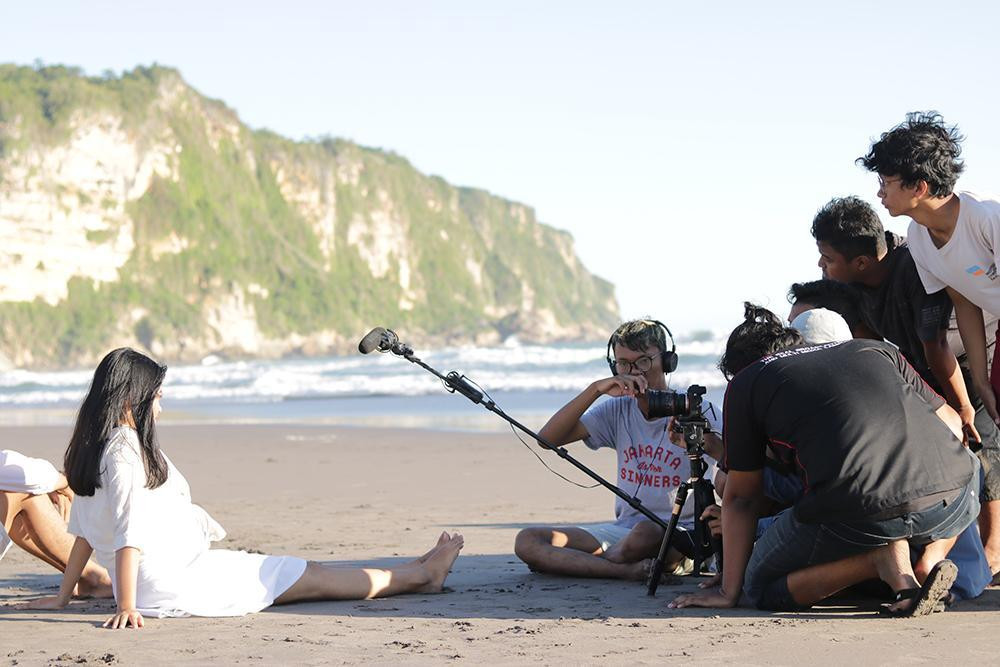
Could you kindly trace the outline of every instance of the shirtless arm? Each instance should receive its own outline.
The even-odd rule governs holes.
[[[979,394],[988,413],[995,422],[1000,423],[994,392],[990,382],[987,366],[987,344],[982,310],[955,290],[949,287],[947,291],[953,302],[960,334],[967,354],[974,387]]]
[[[74,590],[84,570],[93,551],[91,545],[81,537],[77,537],[71,550],[58,595],[44,598],[25,604],[22,608],[29,609],[43,609],[52,610],[65,608],[73,596]]]
[[[974,424],[975,411],[969,398],[962,373],[954,354],[948,344],[946,331],[941,331],[937,340],[923,342],[923,346],[928,365],[932,373],[945,394],[945,398],[958,414],[966,435],[973,437],[977,442],[980,438]]]

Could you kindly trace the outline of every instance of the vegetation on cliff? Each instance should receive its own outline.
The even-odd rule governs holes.
[[[233,111],[187,87],[176,70],[144,66],[118,76],[88,77],[72,67],[0,67],[0,200],[23,185],[5,181],[5,173],[29,155],[58,149],[98,119],[112,118],[139,154],[172,145],[164,154],[172,173],[154,175],[143,193],[130,201],[101,201],[108,209],[124,205],[135,246],[113,281],[98,282],[83,274],[69,280],[66,298],[54,304],[42,299],[0,302],[0,351],[12,360],[52,366],[91,361],[113,344],[133,343],[172,358],[190,358],[220,350],[252,355],[254,349],[238,349],[227,336],[226,321],[213,321],[206,309],[212,303],[234,303],[249,316],[261,340],[293,342],[268,348],[279,353],[301,352],[302,341],[322,333],[325,343],[312,351],[335,351],[374,323],[392,324],[415,336],[452,341],[517,334],[529,339],[599,337],[618,317],[612,285],[586,272],[573,253],[570,235],[538,223],[529,207],[420,173],[399,155],[334,139],[298,142],[243,125]],[[105,243],[118,232],[114,227],[87,231],[88,242]],[[92,196],[80,191],[77,201],[93,205]]]

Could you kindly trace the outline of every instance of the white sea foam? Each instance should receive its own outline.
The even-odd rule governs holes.
[[[277,401],[294,398],[385,395],[416,396],[441,393],[441,381],[406,361],[388,353],[363,356],[284,360],[224,361],[215,357],[198,365],[171,366],[163,390],[170,401]],[[443,373],[456,368],[489,391],[574,391],[607,374],[603,347],[592,345],[522,345],[512,340],[499,347],[453,347],[417,353],[420,357]],[[40,372],[14,370],[0,374],[0,406],[38,406],[78,404],[88,390],[92,371]],[[695,382],[712,388],[722,385],[722,377],[714,367],[722,341],[683,342],[677,346],[682,362],[671,378],[672,389],[683,390]]]

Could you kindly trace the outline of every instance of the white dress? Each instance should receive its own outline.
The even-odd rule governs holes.
[[[166,482],[155,490],[146,488],[146,475],[136,431],[127,427],[120,427],[112,433],[101,458],[100,486],[93,496],[76,496],[71,510],[69,532],[85,539],[93,548],[96,561],[107,569],[116,589],[115,552],[125,546],[140,549],[136,599],[136,607],[145,615],[158,617],[179,616],[237,616],[259,611],[269,606],[301,577],[307,562],[300,558],[251,554],[241,551],[210,549],[210,542],[223,538],[226,532],[200,507],[191,502],[189,484],[167,458],[168,474]]]

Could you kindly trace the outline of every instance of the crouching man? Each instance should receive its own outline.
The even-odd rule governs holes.
[[[962,444],[961,419],[917,374],[896,348],[886,343],[860,339],[805,347],[797,330],[787,328],[769,311],[746,303],[745,320],[732,332],[719,367],[730,380],[724,403],[724,465],[729,471],[723,498],[722,531],[726,554],[721,586],[701,593],[679,596],[670,606],[734,607],[742,597],[761,610],[799,611],[852,585],[875,577],[884,580],[896,593],[896,601],[885,611],[901,615],[930,614],[946,597],[957,573],[953,563],[943,559],[960,533],[975,520],[978,513],[978,462]],[[781,514],[754,544],[759,509],[764,505],[763,470],[768,447],[775,458],[796,470],[805,490],[792,509]],[[920,559],[911,566],[909,545],[924,546]]]
[[[616,479],[619,488],[642,501],[643,505],[663,519],[668,519],[680,484],[690,476],[690,465],[684,446],[673,441],[668,417],[650,418],[647,390],[667,390],[667,374],[676,369],[677,357],[669,330],[657,320],[636,320],[621,324],[608,341],[608,362],[613,376],[596,381],[561,409],[544,426],[539,434],[556,447],[582,440],[592,449],[611,448],[617,451]],[[616,497],[615,521],[581,526],[545,526],[526,528],[517,534],[514,553],[533,570],[560,575],[641,580],[645,578],[650,561],[657,555],[664,531],[622,500]],[[694,498],[688,498],[677,528],[693,528]],[[722,428],[716,408],[706,400],[701,409],[715,432]],[[716,435],[706,434],[706,449],[720,456],[721,446]],[[673,550],[668,554],[668,572],[682,560],[683,555]],[[711,470],[715,469],[714,461],[707,459]],[[595,405],[602,396],[609,397]]]

